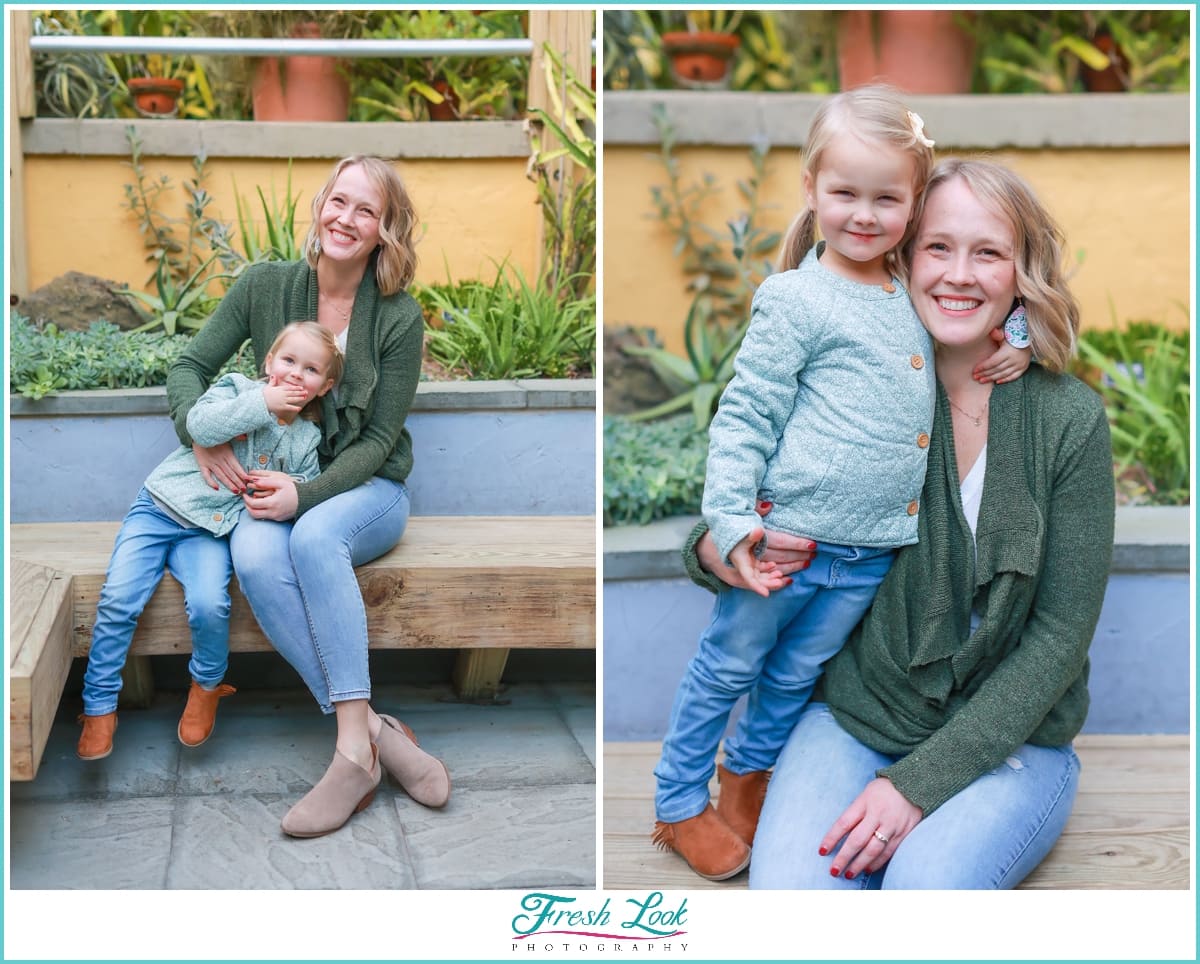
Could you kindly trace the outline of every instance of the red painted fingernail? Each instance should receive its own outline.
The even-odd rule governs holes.
[[[855,874],[852,872],[847,872],[845,875],[845,879],[849,880],[854,878]]]
[[[819,848],[819,856],[826,856],[828,853],[828,849],[823,846]]]
[[[840,875],[840,869],[835,866],[830,869],[831,876],[836,877]]]

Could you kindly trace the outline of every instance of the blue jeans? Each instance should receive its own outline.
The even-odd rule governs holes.
[[[824,703],[813,703],[805,710],[779,758],[757,829],[749,882],[754,889],[1011,889],[1021,882],[1046,856],[1065,828],[1076,794],[1080,764],[1071,746],[1045,747],[1024,744],[996,769],[983,775],[921,821],[901,843],[888,864],[879,871],[849,879],[829,875],[836,849],[823,858],[817,852],[823,836],[880,769],[893,763],[899,758],[870,749],[842,729]]]
[[[377,476],[351,490],[332,497],[308,510],[295,523],[255,519],[244,512],[231,536],[233,563],[241,588],[267,638],[299,674],[325,713],[333,713],[333,702],[370,698],[366,611],[353,568],[387,552],[398,543],[407,525],[410,501],[405,485]]]
[[[725,767],[737,774],[770,769],[812,692],[823,663],[838,652],[871,603],[894,558],[896,550],[841,546],[819,542],[810,567],[794,574],[792,584],[764,598],[748,590],[726,589],[718,594],[710,622],[676,692],[656,776],[656,811],[659,821],[676,822],[698,815],[710,801],[707,785],[715,769],[715,756],[732,708],[741,694],[751,695],[734,734],[726,742]]]
[[[116,710],[122,682],[121,674],[138,620],[166,571],[170,571],[183,588],[193,649],[188,670],[195,681],[210,688],[221,682],[227,669],[230,604],[229,585],[231,570],[229,541],[201,528],[186,528],[161,511],[144,487],[130,508],[117,535],[98,606],[84,680],[83,701],[86,715],[102,715]]]

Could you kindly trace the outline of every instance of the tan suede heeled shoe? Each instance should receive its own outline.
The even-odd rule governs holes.
[[[377,739],[382,765],[388,772],[413,799],[427,807],[440,808],[447,804],[451,792],[451,778],[443,762],[421,749],[412,731],[407,725],[390,715],[377,714],[383,723]]]
[[[308,838],[326,835],[342,827],[352,815],[365,809],[372,801],[382,776],[376,744],[371,744],[372,760],[369,771],[358,765],[336,750],[331,764],[321,779],[284,817],[281,823],[282,830],[290,836]]]

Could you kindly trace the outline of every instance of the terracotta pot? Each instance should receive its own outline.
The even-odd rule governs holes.
[[[135,108],[142,115],[148,117],[174,117],[178,111],[178,101],[184,89],[184,83],[182,79],[153,77],[148,78],[134,77],[127,80],[127,86],[133,99]]]
[[[431,86],[444,97],[443,101],[439,105],[432,102],[428,104],[429,117],[431,121],[450,121],[458,119],[458,101],[448,82],[440,78],[433,81]]]
[[[738,37],[727,34],[700,32],[668,32],[661,35],[664,52],[670,60],[673,77],[681,86],[700,88],[721,87],[727,85],[733,58],[741,42]]]
[[[969,93],[974,65],[974,40],[954,19],[964,13],[946,10],[848,10],[838,14],[838,60],[842,90],[877,81],[889,83],[910,94]]]
[[[1081,76],[1085,89],[1090,92],[1122,92],[1126,90],[1126,79],[1128,75],[1128,60],[1113,38],[1108,33],[1098,33],[1091,41],[1095,47],[1109,58],[1110,66],[1102,70],[1095,70],[1083,64],[1081,71]]]
[[[349,83],[339,70],[337,58],[305,55],[282,58],[262,58],[256,63],[252,93],[254,119],[261,121],[346,121],[349,116]],[[316,38],[321,36],[318,23],[297,24],[291,32],[292,37]]]

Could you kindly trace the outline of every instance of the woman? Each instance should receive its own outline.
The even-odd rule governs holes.
[[[1063,238],[1023,180],[993,162],[949,160],[938,165],[931,179],[919,227],[908,251],[910,297],[937,346],[938,395],[927,474],[919,511],[919,544],[902,549],[866,617],[841,651],[828,662],[816,694],[790,735],[768,785],[754,842],[749,885],[756,888],[1012,888],[1046,856],[1064,828],[1076,793],[1079,764],[1070,744],[1087,715],[1088,648],[1098,619],[1111,558],[1114,500],[1108,427],[1098,395],[1062,372],[1074,349],[1079,312],[1061,274]],[[1036,363],[1017,381],[1001,385],[973,377],[979,363],[994,350],[993,333],[1023,301]],[[772,532],[762,566],[778,586],[810,556],[810,541]],[[714,586],[696,562],[732,585],[741,585],[735,572],[723,565],[701,526],[684,554],[695,579]]]
[[[412,233],[417,219],[405,188],[392,167],[381,159],[357,155],[342,159],[314,200],[304,262],[266,263],[249,267],[225,296],[214,315],[170,371],[167,388],[171,414],[183,444],[192,446],[207,482],[242,494],[247,509],[230,539],[237,579],[268,639],[299,673],[324,712],[336,714],[337,736],[334,758],[323,778],[283,819],[282,828],[292,836],[311,837],[333,832],[369,803],[381,778],[381,763],[417,802],[438,808],[448,801],[451,780],[443,764],[419,748],[406,725],[371,708],[365,609],[353,568],[387,552],[401,539],[410,510],[404,482],[412,466],[412,445],[405,423],[419,379],[423,332],[422,310],[404,289],[412,279],[416,262]],[[290,321],[314,318],[335,335],[346,359],[341,385],[322,399],[321,474],[311,482],[296,482],[285,466],[271,465],[245,472],[227,444],[207,448],[194,445],[186,429],[186,414],[228,358],[249,338],[259,362],[278,331]]]

